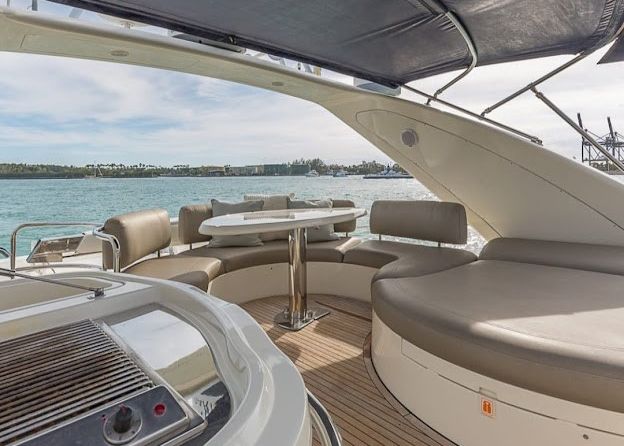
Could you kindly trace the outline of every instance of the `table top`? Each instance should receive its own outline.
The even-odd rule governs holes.
[[[230,214],[211,218],[203,221],[199,228],[199,233],[207,235],[239,235],[288,230],[299,228],[312,227],[349,221],[366,215],[367,210],[359,208],[315,208],[313,209],[295,209],[264,211]]]

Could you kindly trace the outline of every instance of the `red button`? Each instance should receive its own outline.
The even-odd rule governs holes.
[[[166,411],[166,407],[165,404],[161,403],[157,403],[154,407],[153,411],[156,416],[160,416],[164,415]]]

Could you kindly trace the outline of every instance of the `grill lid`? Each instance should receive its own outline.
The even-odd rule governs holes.
[[[154,383],[114,341],[100,326],[89,319],[75,323],[43,331],[0,343],[0,445],[10,445],[50,429],[65,421],[154,387]]]

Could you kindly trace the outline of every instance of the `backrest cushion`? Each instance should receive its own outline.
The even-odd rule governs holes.
[[[108,219],[105,223],[103,230],[117,238],[120,244],[120,267],[123,268],[146,256],[169,246],[171,239],[171,227],[168,212],[163,209],[151,209],[119,215]],[[108,242],[103,242],[103,262],[106,269],[113,268],[112,250]]]
[[[263,206],[263,201],[246,201],[235,203],[222,202],[214,199],[211,200],[213,215],[215,217],[224,215],[248,212],[254,212],[261,211]],[[263,243],[258,234],[246,234],[242,235],[235,235],[229,236],[223,235],[217,236],[213,236],[209,243],[209,247],[242,247],[261,246]]]
[[[211,236],[201,234],[197,231],[203,221],[213,216],[211,204],[196,204],[184,206],[180,209],[179,213],[178,228],[180,240],[183,244],[197,243],[207,241],[211,239]]]
[[[498,238],[488,242],[481,251],[479,258],[483,260],[499,260],[561,267],[620,275],[624,275],[624,247],[551,241],[511,238]]]
[[[264,211],[279,210],[283,210],[288,208],[288,198],[295,198],[293,193],[286,195],[254,194],[244,194],[244,201],[256,201],[260,200],[264,202],[262,210]],[[261,233],[260,237],[263,242],[277,240],[288,240],[289,231],[276,231],[274,232]]]
[[[410,200],[378,200],[372,204],[370,216],[370,233],[453,244],[465,244],[467,240],[467,222],[465,209],[461,204],[449,202]]]
[[[280,210],[287,209],[288,198],[294,198],[294,194],[274,194],[276,195],[268,194],[244,194],[244,201],[263,201],[263,210],[269,211],[270,210]]]
[[[334,224],[334,231],[336,232],[351,233],[355,231],[357,222],[356,219],[345,222]],[[355,207],[355,203],[351,200],[343,199],[332,199],[332,208],[351,208]]]
[[[331,225],[324,225],[317,227],[313,227],[307,228],[306,235],[307,233],[307,241],[311,243],[317,242],[330,241],[339,239],[339,236],[334,233],[334,227]],[[288,204],[288,209],[302,209],[325,208],[332,208],[332,200],[293,200],[289,199]]]

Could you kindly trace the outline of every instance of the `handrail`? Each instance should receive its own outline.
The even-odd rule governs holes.
[[[0,247],[0,255],[2,255],[6,258],[10,258],[11,254],[9,251],[2,247]]]
[[[19,232],[26,228],[39,227],[54,227],[77,226],[86,226],[97,227],[101,225],[100,223],[82,222],[30,222],[19,225],[11,234],[10,265],[10,270],[14,272],[16,271],[17,243],[17,239]]]
[[[114,235],[110,234],[103,231],[103,227],[100,227],[93,230],[92,234],[97,238],[104,241],[108,242],[110,245],[112,250],[113,264],[113,271],[116,273],[120,272],[120,244],[118,240]],[[102,255],[103,258],[103,252]]]
[[[342,441],[339,432],[327,410],[309,390],[307,390],[308,403],[311,409],[311,417],[322,446],[342,446]]]
[[[0,276],[6,276],[12,279],[16,277],[60,286],[64,286],[94,293],[94,298],[104,297],[104,287],[90,287],[76,284],[62,280],[46,278],[41,276],[31,276],[26,274],[22,274],[14,271],[3,268],[0,268]]]
[[[53,270],[70,268],[75,269],[94,269],[101,270],[103,269],[101,265],[97,265],[84,263],[69,263],[65,264],[61,263],[51,263],[44,266],[38,265],[20,267],[16,268],[16,272],[31,271],[47,269]]]
[[[507,131],[527,139],[539,145],[542,145],[542,140],[537,137],[531,135],[491,119],[485,117],[459,106],[431,95],[408,85],[404,84],[402,87],[412,92],[436,102],[479,120],[483,121]]]

